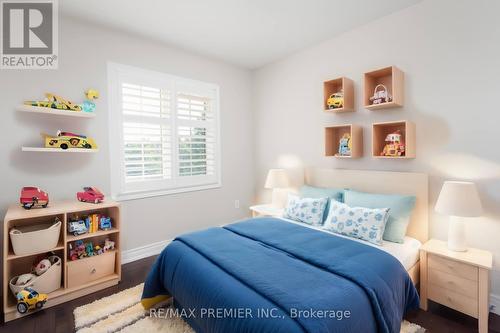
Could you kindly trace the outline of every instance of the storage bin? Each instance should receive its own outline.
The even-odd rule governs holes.
[[[21,226],[13,228],[9,232],[13,250],[15,255],[23,255],[44,252],[48,251],[56,247],[59,239],[62,221],[59,220],[54,223],[47,223],[25,226]]]
[[[55,291],[61,287],[62,277],[62,262],[60,257],[56,256],[51,256],[48,258],[52,265],[50,267],[46,272],[39,276],[38,276],[28,283],[24,285],[18,286],[14,284],[17,280],[18,276],[13,277],[9,282],[9,285],[12,292],[15,295],[25,287],[30,287],[34,289],[40,293],[49,293]]]
[[[68,288],[70,288],[86,284],[95,280],[114,274],[115,270],[115,255],[116,251],[109,251],[102,254],[67,262],[67,266]]]

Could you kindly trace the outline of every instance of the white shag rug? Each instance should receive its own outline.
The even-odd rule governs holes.
[[[143,283],[134,287],[95,301],[86,305],[74,309],[75,327],[76,333],[134,333],[138,332],[159,333],[194,333],[191,327],[179,317],[157,318],[149,316],[149,311],[145,311],[140,302],[143,287]],[[410,323],[406,320],[402,322],[401,333],[424,333],[425,329],[416,324]]]

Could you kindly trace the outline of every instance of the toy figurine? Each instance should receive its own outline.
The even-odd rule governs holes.
[[[85,248],[85,252],[87,257],[90,257],[95,255],[94,250],[93,244],[94,243],[91,242],[87,243],[87,244]]]
[[[77,240],[75,243],[75,247],[76,251],[77,259],[81,259],[85,257],[86,255],[85,246],[82,240]]]
[[[97,244],[94,248],[95,253],[98,255],[103,254],[104,252],[102,248],[98,245]]]
[[[69,221],[68,224],[68,233],[72,234],[75,236],[76,236],[87,233],[88,229],[86,225],[84,220],[76,220],[74,221]]]
[[[115,242],[110,240],[111,239],[107,238],[106,237],[105,242],[103,249],[103,252],[106,252],[110,250],[114,250],[115,246]]]
[[[83,111],[86,112],[94,112],[96,106],[93,100],[99,98],[99,94],[98,90],[90,89],[85,92],[85,96],[88,98],[81,105]]]
[[[392,157],[405,156],[405,145],[402,139],[402,135],[400,130],[398,130],[394,132],[387,135],[385,140],[386,144],[383,150],[380,155],[383,156],[390,156]]]
[[[78,259],[77,251],[75,249],[74,250],[72,245],[71,243],[68,245],[69,249],[69,256],[70,260],[74,261]]]
[[[341,138],[339,141],[339,147],[337,156],[351,156],[352,145],[350,133],[345,133]]]
[[[392,97],[388,92],[386,86],[382,84],[379,84],[375,87],[373,96],[369,98],[371,104],[379,104],[388,102],[392,101]]]
[[[83,190],[85,191],[81,192],[77,192],[77,200],[84,202],[88,202],[95,203],[95,204],[100,203],[104,201],[104,196],[103,194],[98,188],[94,187],[84,187]]]
[[[44,191],[37,187],[23,187],[21,191],[20,198],[20,203],[22,207],[26,209],[30,209],[36,206],[46,208],[49,202],[49,198],[48,193]]]
[[[341,91],[330,95],[328,99],[327,100],[327,105],[329,109],[343,108],[344,96],[342,89]]]
[[[27,287],[22,290],[18,292],[16,296],[17,302],[17,311],[22,314],[26,313],[29,309],[41,309],[46,302],[48,298],[47,294],[40,293],[29,287]]]

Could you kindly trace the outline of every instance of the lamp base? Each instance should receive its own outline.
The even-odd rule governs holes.
[[[453,251],[462,252],[467,251],[466,239],[465,230],[465,222],[461,218],[454,216],[450,216],[448,236],[448,249]]]

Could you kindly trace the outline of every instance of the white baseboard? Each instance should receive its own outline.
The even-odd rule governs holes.
[[[143,246],[123,251],[122,251],[121,255],[123,256],[121,261],[123,265],[124,264],[145,258],[151,256],[160,254],[163,249],[171,242],[170,238],[169,240],[160,241]]]
[[[490,312],[500,315],[500,295],[492,294],[490,294]]]

